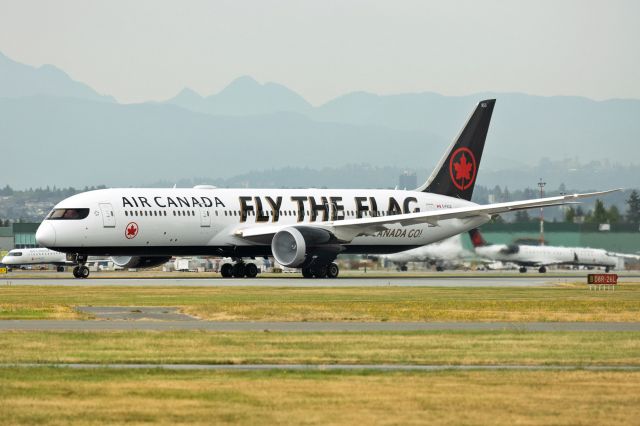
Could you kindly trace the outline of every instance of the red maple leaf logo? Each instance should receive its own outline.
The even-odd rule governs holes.
[[[465,190],[473,185],[476,175],[476,162],[474,154],[469,148],[461,147],[454,151],[450,158],[449,169],[450,177],[454,186],[460,190]]]
[[[127,239],[131,239],[135,237],[137,235],[138,231],[138,227],[136,223],[132,222],[128,224],[126,228],[125,235]]]
[[[459,162],[458,163],[454,163],[454,167],[456,175],[456,180],[460,180],[464,179],[468,181],[471,180],[470,174],[473,164],[467,162],[466,156],[463,153]]]

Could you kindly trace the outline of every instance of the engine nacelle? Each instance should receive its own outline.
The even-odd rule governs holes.
[[[519,245],[515,244],[509,244],[509,245],[501,250],[501,253],[506,254],[515,254],[519,252]]]
[[[150,257],[128,256],[114,256],[110,258],[118,267],[125,268],[149,268],[161,265],[165,263],[171,259],[171,257],[149,256]]]
[[[299,267],[306,262],[309,254],[309,249],[321,244],[325,244],[331,241],[332,235],[328,231],[321,229],[309,227],[289,227],[281,230],[274,235],[271,245],[272,252],[276,261],[280,264],[286,267]]]

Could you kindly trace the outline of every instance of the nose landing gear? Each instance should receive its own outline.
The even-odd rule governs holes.
[[[73,268],[73,274],[75,278],[88,278],[90,274],[89,268],[85,265],[78,265]]]
[[[67,259],[72,261],[78,264],[78,265],[74,267],[72,273],[75,278],[88,278],[90,274],[89,268],[86,265],[87,259],[87,255],[76,254],[70,255],[72,254],[67,254]]]

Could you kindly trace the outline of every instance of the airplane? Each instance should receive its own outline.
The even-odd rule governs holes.
[[[618,256],[601,249],[539,245],[501,244],[492,244],[486,242],[478,229],[474,229],[468,232],[477,255],[490,260],[513,263],[520,266],[519,270],[522,274],[527,272],[527,267],[538,267],[539,273],[546,273],[548,265],[567,265],[597,267],[604,267],[606,273],[618,265]]]
[[[462,248],[461,235],[457,235],[438,242],[409,250],[382,256],[382,258],[394,263],[400,271],[407,271],[407,262],[434,262],[436,265],[436,270],[440,272],[445,269],[445,265],[465,259],[469,259],[473,256]]]
[[[453,141],[426,182],[414,191],[355,189],[222,189],[207,185],[199,185],[192,188],[138,188],[104,189],[77,194],[58,203],[42,222],[36,233],[36,239],[40,245],[66,253],[80,265],[82,275],[89,273],[83,269],[88,255],[117,256],[129,267],[160,265],[172,256],[200,255],[232,257],[236,263],[225,263],[221,268],[222,277],[255,277],[259,269],[252,263],[244,263],[242,259],[272,256],[284,267],[299,268],[305,278],[336,278],[340,271],[334,261],[340,253],[386,254],[423,246],[471,230],[489,221],[493,215],[517,210],[564,204],[574,200],[603,194],[611,191],[568,195],[484,205],[473,203],[471,199],[495,102],[491,99],[479,102],[457,138]]]
[[[0,262],[10,268],[29,265],[57,265],[56,271],[60,272],[64,271],[65,266],[74,266],[73,271],[74,278],[87,278],[89,274],[88,268],[83,269],[65,253],[52,250],[47,248],[40,247],[38,248],[32,248],[14,249],[10,251],[4,256]],[[126,268],[129,259],[115,256],[110,259],[117,266]],[[99,259],[91,258],[94,261]],[[139,267],[145,267],[142,265]]]
[[[26,248],[24,249],[15,249],[11,250],[4,256],[0,262],[10,268],[15,267],[19,267],[24,265],[47,264],[56,265],[58,272],[64,272],[64,266],[72,265],[72,262],[67,261],[65,253],[59,252],[45,248]]]

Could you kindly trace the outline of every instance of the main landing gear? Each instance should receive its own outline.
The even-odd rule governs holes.
[[[333,262],[327,264],[318,264],[307,267],[302,268],[302,274],[304,278],[337,278],[339,274],[339,268],[337,264]]]
[[[223,264],[220,270],[222,277],[227,278],[241,278],[245,277],[250,278],[255,278],[259,272],[257,266],[252,263],[245,263],[241,260],[240,260],[232,264],[228,263]]]
[[[542,266],[538,269],[539,273],[546,273],[547,271],[546,267],[544,266]]]
[[[523,266],[519,268],[519,272],[521,273],[525,273],[527,272],[527,268]]]

